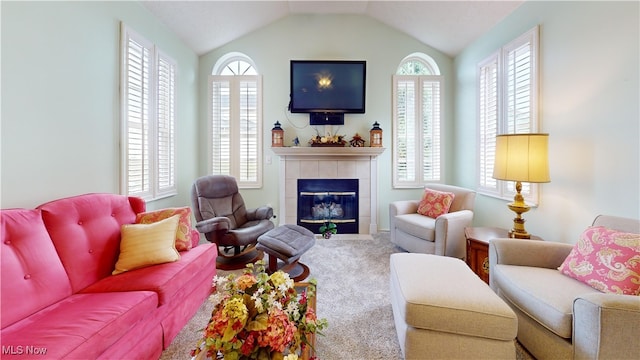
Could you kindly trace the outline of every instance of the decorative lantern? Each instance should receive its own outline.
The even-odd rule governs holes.
[[[373,147],[382,147],[382,129],[379,127],[379,123],[377,121],[373,124],[373,128],[370,131],[370,146]]]
[[[284,131],[281,127],[281,125],[278,121],[274,124],[274,128],[271,130],[272,134],[272,147],[283,147],[284,137]]]

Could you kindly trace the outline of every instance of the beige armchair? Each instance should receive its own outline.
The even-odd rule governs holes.
[[[475,199],[475,191],[460,187],[438,184],[430,184],[424,187],[439,191],[455,193],[455,196],[448,213],[434,219],[417,213],[420,200],[407,200],[391,202],[389,206],[390,226],[390,241],[408,252],[432,254],[466,259],[466,239],[464,233],[465,227],[471,226],[473,218],[473,210]]]
[[[490,286],[514,311],[518,318],[518,341],[538,360],[549,359],[636,359],[640,357],[640,343],[637,338],[640,333],[640,296],[610,294],[601,292],[581,282],[564,275],[557,269],[572,250],[573,245],[558,242],[511,239],[492,239],[489,246],[490,276]],[[593,222],[593,226],[604,226],[626,232],[640,233],[640,220],[599,215]]]

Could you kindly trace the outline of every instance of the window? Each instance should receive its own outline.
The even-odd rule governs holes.
[[[250,59],[242,54],[233,53],[223,57],[217,62],[209,79],[209,106],[211,130],[210,162],[212,174],[221,174],[234,176],[237,180],[238,186],[242,188],[258,188],[262,186],[262,138],[261,79]]]
[[[393,175],[393,187],[398,188],[411,188],[422,187],[425,183],[441,181],[442,171],[442,146],[441,142],[442,98],[443,77],[439,75],[439,70],[433,59],[423,54],[412,54],[403,60],[393,78]]]
[[[128,195],[139,196],[147,200],[151,200],[176,194],[176,163],[175,148],[176,96],[175,92],[176,82],[176,63],[160,51],[157,47],[122,24],[121,112],[122,136],[121,149],[122,155],[121,190]]]
[[[515,194],[515,182],[498,181],[492,177],[495,158],[495,136],[500,134],[537,132],[539,126],[537,97],[538,99],[538,27],[535,27],[507,45],[497,51],[478,65],[478,147],[478,192],[492,196],[511,200]],[[528,202],[536,204],[538,197],[538,185],[531,183],[523,183],[522,194]]]

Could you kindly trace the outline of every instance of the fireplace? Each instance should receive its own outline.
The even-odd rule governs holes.
[[[384,152],[385,148],[367,147],[272,147],[271,151],[280,157],[279,168],[280,183],[279,192],[279,214],[278,221],[282,224],[297,224],[298,208],[298,192],[297,183],[298,179],[332,179],[341,180],[358,179],[358,234],[375,234],[377,230],[377,181],[378,175],[376,158]],[[344,226],[338,224],[338,232],[343,233]]]
[[[338,227],[338,233],[357,234],[359,229],[359,216],[358,205],[359,201],[358,192],[359,187],[358,179],[298,179],[298,202],[297,207],[298,211],[297,224],[306,228],[315,233],[319,233],[320,226],[329,221],[335,223]]]

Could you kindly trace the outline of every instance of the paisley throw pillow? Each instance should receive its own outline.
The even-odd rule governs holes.
[[[188,207],[180,207],[178,208],[168,208],[137,214],[135,222],[139,224],[151,224],[171,217],[175,215],[180,215],[175,241],[175,248],[179,251],[184,251],[192,249],[192,242],[191,209]]]
[[[579,240],[563,263],[558,269],[564,274],[585,283],[602,292],[632,295],[639,295],[640,291],[640,234],[626,233],[600,226],[587,228],[581,235]]]
[[[427,188],[425,188],[422,198],[417,209],[417,213],[433,218],[436,218],[441,215],[448,213],[455,196],[455,193],[437,191]]]

